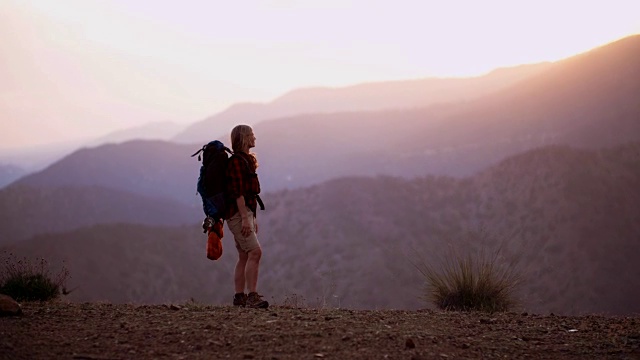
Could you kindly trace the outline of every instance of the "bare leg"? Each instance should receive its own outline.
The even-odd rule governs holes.
[[[238,260],[236,264],[234,277],[235,293],[244,293],[245,287],[245,273],[249,256],[249,254],[238,249],[237,248],[239,256]]]
[[[257,287],[259,268],[259,263],[261,258],[262,252],[261,248],[257,248],[248,252],[248,259],[246,262],[246,268],[245,273],[248,290],[249,293],[257,291]]]

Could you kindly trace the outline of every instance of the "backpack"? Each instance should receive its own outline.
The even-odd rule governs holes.
[[[206,216],[204,227],[205,231],[210,227],[219,219],[224,219],[227,212],[226,185],[226,171],[229,160],[229,157],[227,153],[232,154],[231,150],[218,140],[214,140],[206,144],[199,150],[190,157],[198,156],[198,161],[202,161],[196,188],[197,192],[201,196],[203,205],[203,210]],[[210,224],[205,223],[210,222]]]

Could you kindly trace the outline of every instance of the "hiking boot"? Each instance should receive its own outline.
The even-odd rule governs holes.
[[[236,306],[242,306],[242,307],[246,306],[247,300],[247,295],[243,293],[238,293],[234,295],[233,301],[233,305]]]
[[[268,308],[269,304],[269,303],[261,298],[264,297],[260,295],[256,292],[252,292],[248,294],[246,301],[246,306],[253,308]]]

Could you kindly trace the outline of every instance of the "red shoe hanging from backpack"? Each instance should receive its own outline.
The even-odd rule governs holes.
[[[211,260],[218,260],[222,256],[223,250],[222,242],[223,234],[223,221],[216,221],[213,225],[213,227],[209,229],[208,233],[208,237],[206,250],[207,254],[207,258]]]

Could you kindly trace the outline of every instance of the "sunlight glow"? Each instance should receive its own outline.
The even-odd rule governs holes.
[[[4,39],[0,46],[0,104],[3,133],[3,146],[18,146],[34,140],[33,127],[38,126],[61,138],[92,136],[118,128],[154,121],[194,122],[224,109],[233,103],[247,101],[269,101],[292,89],[313,86],[342,86],[365,82],[431,77],[475,76],[499,67],[561,59],[640,31],[640,2],[635,0],[587,1],[514,1],[498,0],[476,1],[391,1],[335,0],[329,1],[261,0],[236,2],[189,0],[171,2],[114,0],[107,2],[96,0],[6,0],[0,6],[0,30]]]

